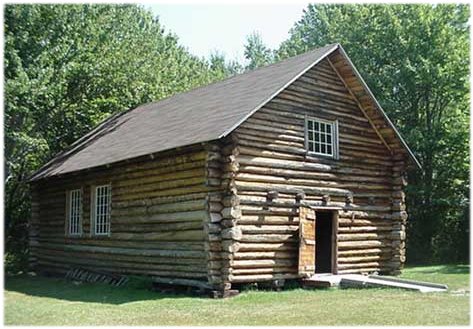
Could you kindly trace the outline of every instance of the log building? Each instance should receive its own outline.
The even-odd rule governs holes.
[[[31,177],[33,199],[30,226],[31,265],[35,270],[60,274],[77,267],[120,273],[147,275],[159,282],[202,287],[217,291],[223,295],[238,283],[304,278],[315,273],[399,273],[405,260],[405,231],[407,216],[403,189],[406,185],[405,174],[408,165],[420,165],[367,86],[341,46],[334,44],[240,75],[112,116],[52,160]]]

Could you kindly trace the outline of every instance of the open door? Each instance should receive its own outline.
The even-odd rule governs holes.
[[[335,252],[334,247],[334,241],[336,237],[334,234],[334,213],[329,211],[316,211],[316,224],[315,235],[317,243],[315,252],[317,261],[315,271],[317,273],[334,273],[334,266],[333,268]]]
[[[315,260],[316,254],[315,249],[316,215],[315,211],[307,207],[299,207],[299,249],[298,272],[301,277],[309,277],[315,274]]]

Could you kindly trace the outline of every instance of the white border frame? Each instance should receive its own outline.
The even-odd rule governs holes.
[[[82,186],[79,188],[70,189],[66,190],[66,214],[65,229],[65,233],[66,237],[81,237],[83,234],[83,198],[84,195]],[[79,220],[78,224],[79,228],[79,232],[77,233],[71,233],[70,210],[71,212],[71,200],[72,192],[75,191],[79,191],[80,193],[80,197],[79,202],[80,200],[79,211]]]
[[[307,115],[305,117],[305,124],[304,135],[305,139],[304,143],[307,154],[312,155],[324,157],[326,158],[338,160],[339,158],[339,137],[338,120],[329,120]],[[308,128],[308,124],[309,120],[316,121],[331,125],[333,133],[332,134],[332,155],[311,151],[309,151],[309,143]]]
[[[106,237],[111,235],[111,222],[112,200],[112,186],[110,182],[106,184],[96,185],[91,186],[91,191],[90,195],[91,195],[90,209],[91,215],[90,236]],[[108,233],[96,233],[96,201],[97,189],[103,187],[107,187],[105,186],[109,187],[110,193],[110,198],[108,210],[109,211],[108,216]]]

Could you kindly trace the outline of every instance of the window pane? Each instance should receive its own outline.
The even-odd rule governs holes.
[[[96,234],[108,234],[110,227],[109,223],[110,221],[110,210],[111,190],[110,186],[101,186],[96,188],[96,195],[95,199],[96,203],[95,211],[95,230]]]
[[[80,225],[81,225],[80,221],[81,215],[81,199],[82,195],[80,190],[71,190],[68,195],[70,196],[68,200],[69,204],[69,211],[67,212],[68,216],[68,224],[69,230],[68,229],[69,235],[80,234],[81,230]]]
[[[307,119],[307,150],[310,152],[314,152],[322,155],[326,155],[333,156],[335,151],[334,141],[336,140],[335,131],[335,123],[333,122],[327,123],[323,121],[319,121],[316,119]]]

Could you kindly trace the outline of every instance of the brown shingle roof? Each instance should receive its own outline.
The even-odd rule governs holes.
[[[242,74],[152,103],[146,104],[107,119],[87,135],[77,141],[67,150],[58,155],[32,176],[29,180],[35,180],[56,175],[68,173],[134,158],[187,145],[219,139],[227,135],[251,115],[301,75],[341,45],[333,44]]]

